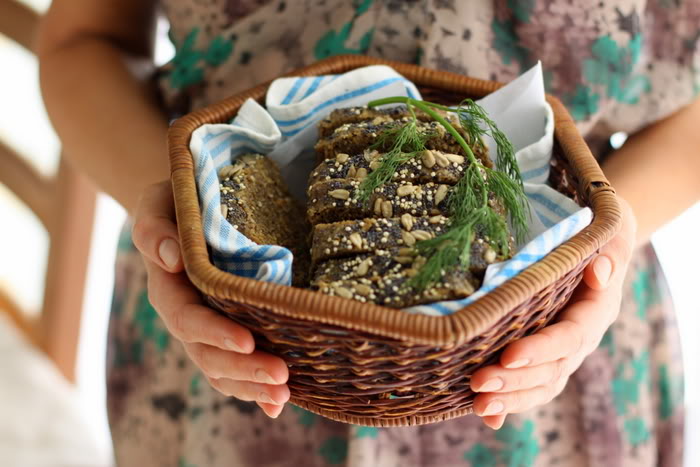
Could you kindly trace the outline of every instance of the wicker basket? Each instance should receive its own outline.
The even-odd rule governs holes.
[[[441,421],[471,413],[473,394],[470,388],[470,376],[479,368],[495,361],[504,345],[540,329],[564,306],[582,277],[583,269],[599,248],[615,235],[621,224],[620,210],[613,191],[562,104],[555,98],[547,96],[555,116],[555,144],[551,185],[594,210],[593,223],[533,266],[474,303],[449,316],[439,317],[413,314],[306,290],[243,278],[219,270],[211,263],[204,237],[189,143],[192,132],[203,124],[229,121],[249,96],[262,102],[269,82],[178,119],[169,132],[169,149],[177,219],[186,270],[191,281],[204,295],[209,304],[253,331],[258,348],[282,357],[289,365],[291,402],[314,413],[346,423],[381,427],[416,425]],[[481,97],[499,88],[500,84],[410,65],[360,56],[338,56],[289,73],[296,76],[340,73],[371,64],[388,64],[416,84],[427,99],[452,104],[466,97]]]

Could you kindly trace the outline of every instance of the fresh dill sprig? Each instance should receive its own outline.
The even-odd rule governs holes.
[[[517,181],[522,187],[522,180],[520,172],[515,156],[515,152],[512,144],[506,136],[488,116],[484,109],[471,99],[465,99],[459,106],[457,112],[459,116],[461,126],[469,136],[470,141],[475,141],[482,146],[484,145],[482,136],[490,134],[497,144],[497,151],[496,166],[499,171],[508,175],[511,179]],[[485,128],[480,124],[481,122]]]
[[[395,125],[381,133],[376,143],[372,145],[371,149],[391,148],[379,159],[379,167],[368,174],[359,186],[358,195],[359,200],[366,203],[375,189],[380,187],[391,180],[398,167],[421,154],[426,149],[425,143],[431,136],[430,132],[421,131],[418,127],[416,120],[410,120],[404,124]]]
[[[521,176],[516,160],[513,146],[481,107],[470,99],[463,101],[457,109],[405,97],[392,97],[369,102],[368,107],[399,103],[406,104],[413,118],[400,127],[389,130],[402,137],[400,141],[394,136],[394,143],[389,152],[392,156],[382,158],[381,165],[374,171],[379,173],[372,182],[373,189],[391,179],[406,152],[403,148],[407,141],[415,141],[418,137],[417,119],[412,107],[419,109],[441,124],[455,139],[462,148],[470,163],[462,177],[455,186],[449,199],[450,225],[444,233],[434,238],[418,242],[415,247],[427,260],[410,282],[411,286],[423,290],[438,281],[446,274],[458,266],[465,268],[469,267],[472,244],[477,232],[486,238],[491,247],[504,256],[510,253],[510,234],[506,217],[500,212],[501,208],[509,218],[516,238],[520,242],[527,233],[527,217],[529,213]],[[482,136],[489,134],[497,143],[497,160],[495,169],[484,166],[475,156],[470,146],[452,124],[434,109],[457,113],[462,127],[470,143],[475,147],[484,146]],[[427,139],[422,142],[423,149]]]

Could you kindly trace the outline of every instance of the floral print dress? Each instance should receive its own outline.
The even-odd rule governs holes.
[[[474,415],[427,426],[385,429],[359,427],[334,422],[289,405],[277,420],[268,419],[256,405],[224,397],[213,390],[170,335],[148,301],[145,269],[127,233],[120,241],[109,341],[108,368],[108,405],[116,458],[121,465],[201,467],[206,466],[512,466],[681,466],[683,427],[683,385],[679,338],[668,290],[651,246],[638,251],[626,280],[620,318],[607,332],[599,348],[587,358],[560,395],[550,403],[526,413],[508,416],[504,428],[492,432]],[[541,59],[548,90],[565,102],[596,156],[603,157],[609,152],[608,138],[615,132],[633,133],[689,104],[700,91],[700,0],[467,0],[270,0],[162,0],[163,11],[169,20],[177,55],[159,73],[163,99],[172,116],[197,108],[319,59],[338,54],[367,54],[498,81],[509,81]]]

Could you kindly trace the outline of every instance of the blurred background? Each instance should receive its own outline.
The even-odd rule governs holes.
[[[110,198],[97,192],[61,161],[59,143],[48,121],[40,97],[37,62],[31,51],[31,25],[47,7],[51,0],[0,0],[0,156],[0,349],[0,466],[108,466],[113,465],[105,405],[104,365],[106,337],[113,281],[113,264],[118,234],[126,212]],[[695,336],[700,326],[700,303],[694,294],[697,281],[691,265],[700,263],[700,252],[695,241],[700,230],[700,203],[656,234],[653,240],[668,278],[677,309],[686,364],[686,403],[689,410],[685,466],[700,466],[700,448],[689,440],[700,440],[700,367],[694,359],[700,352],[700,340]],[[174,51],[166,35],[168,25],[160,23],[156,62],[167,63]]]

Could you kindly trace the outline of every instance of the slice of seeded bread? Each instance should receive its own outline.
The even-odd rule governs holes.
[[[416,184],[431,182],[435,183],[453,185],[458,182],[467,166],[468,162],[464,156],[436,151],[427,150],[417,157],[398,166],[395,179]],[[379,167],[382,154],[375,150],[366,150],[360,154],[350,155],[342,153],[336,154],[335,158],[324,160],[311,174],[309,180],[309,187],[318,182],[341,178],[349,178],[362,180],[376,168]],[[491,167],[491,163],[489,159],[484,165]]]
[[[407,225],[406,218],[378,219],[367,219],[315,225],[312,249],[312,259],[315,266],[312,277],[319,279],[319,264],[336,259],[344,260],[348,258],[374,254],[378,251],[389,251],[392,257],[403,259],[410,264],[412,258],[416,258],[417,252],[414,247],[418,241],[432,238],[447,230],[449,226],[449,219],[442,216],[436,216],[429,218],[415,218]],[[480,278],[488,265],[503,258],[495,252],[478,232],[472,242],[469,269]]]
[[[412,287],[410,280],[416,272],[415,268],[404,267],[396,271],[370,277],[347,279],[341,279],[327,282],[321,280],[312,282],[312,287],[324,293],[358,300],[362,302],[370,302],[390,307],[401,308],[444,300],[452,300],[466,297],[472,294],[480,285],[480,281],[469,271],[457,271],[446,276],[441,280],[424,290],[420,291]],[[379,258],[379,254],[372,257]]]
[[[497,257],[496,252],[480,239],[472,244],[469,268],[452,271],[426,289],[419,291],[410,281],[418,272],[421,266],[426,263],[426,258],[419,255],[415,249],[410,247],[394,247],[386,249],[377,249],[369,253],[346,257],[329,259],[317,265],[311,283],[311,287],[324,293],[392,307],[400,308],[446,300],[454,300],[469,296],[481,285],[487,266],[495,261],[505,259]]]
[[[349,123],[336,128],[332,134],[319,140],[315,147],[319,163],[324,160],[335,158],[338,153],[351,154],[358,154],[376,144],[381,133],[395,126],[397,122],[389,121],[381,122],[376,124],[366,121],[357,123]],[[425,143],[426,148],[464,156],[463,150],[451,134],[447,133],[444,127],[437,122],[418,122],[419,131],[433,135]],[[391,142],[387,142],[384,147],[373,148],[381,151],[390,150]],[[481,159],[480,149],[474,153]],[[461,135],[466,138],[465,134]]]
[[[387,183],[378,188],[372,193],[367,201],[359,200],[359,191],[360,181],[352,179],[335,179],[316,183],[310,188],[307,206],[307,214],[312,225],[354,219],[359,219],[372,217],[381,218],[399,217],[405,214],[409,214],[413,216],[431,216],[441,214],[446,215],[449,211],[448,200],[453,187],[448,185],[437,185],[431,182],[424,185],[414,185],[409,182],[404,184],[394,183]]]
[[[308,239],[310,228],[306,220],[302,206],[290,196],[277,166],[265,156],[254,154],[240,156],[233,165],[225,167],[219,172],[222,213],[233,226],[244,235],[256,243],[263,245],[279,245],[290,249],[294,255],[293,268],[293,285],[301,287],[308,285],[309,266],[310,262]]]
[[[311,252],[312,262],[315,264],[328,259],[354,255],[362,253],[371,253],[378,249],[384,249],[402,246],[413,246],[418,240],[431,238],[444,231],[449,220],[442,216],[414,218],[407,229],[401,218],[389,218],[353,220],[316,225],[313,230],[313,240]]]
[[[384,122],[399,121],[408,121],[410,114],[406,106],[401,105],[383,109],[363,107],[353,107],[337,109],[331,112],[328,117],[320,121],[318,126],[319,132],[319,138],[324,138],[332,134],[337,128],[346,124],[363,122],[368,121],[377,124]],[[453,124],[458,125],[458,119],[454,113],[447,113],[440,110],[435,111],[444,116]],[[419,110],[415,110],[415,114],[420,121],[432,121],[431,117]]]

